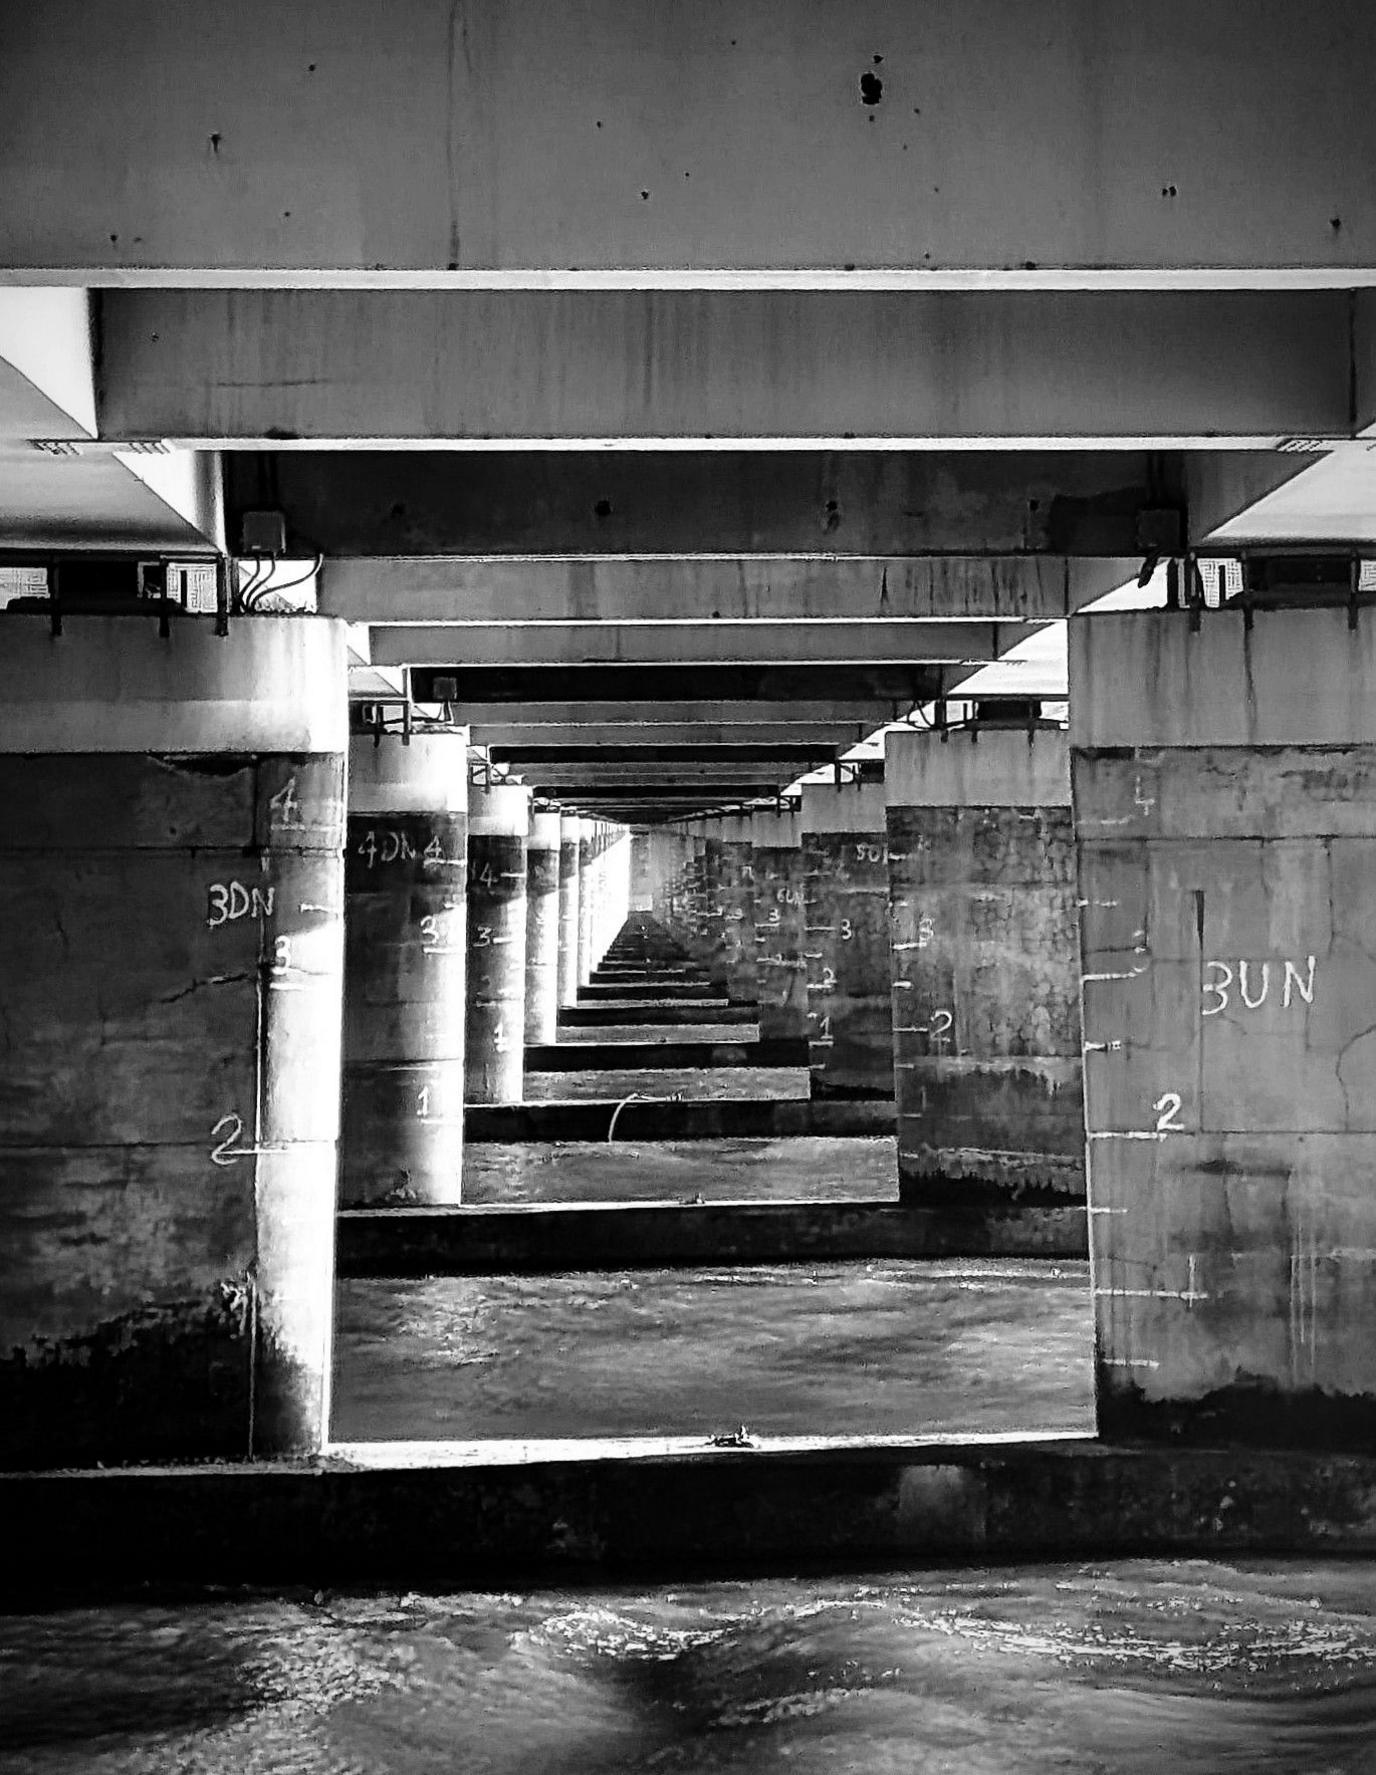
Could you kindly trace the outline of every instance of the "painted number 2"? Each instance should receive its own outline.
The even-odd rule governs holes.
[[[1187,1131],[1177,1118],[1182,1107],[1182,1097],[1177,1093],[1168,1091],[1162,1094],[1152,1106],[1157,1115],[1155,1127],[1156,1132]]]

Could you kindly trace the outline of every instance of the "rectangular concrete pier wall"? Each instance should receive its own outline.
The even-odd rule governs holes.
[[[886,822],[883,784],[806,785],[800,818],[804,863],[804,958],[807,964],[808,1023],[813,1094],[892,1097],[894,1088]]]
[[[304,1453],[320,1448],[327,1420],[343,973],[345,666],[341,625],[268,618],[236,625],[228,638],[188,619],[162,638],[151,619],[70,618],[58,638],[41,616],[0,615],[0,1466],[10,1467]]]
[[[1084,1181],[1078,933],[1067,735],[1060,729],[1025,731],[967,728],[942,736],[931,732],[889,733],[886,743],[886,783],[894,969],[893,998],[901,1187],[904,1201],[1020,1205],[1083,1200]]]
[[[707,964],[712,985],[733,1003],[754,1003],[756,992],[754,941],[755,884],[751,820],[743,816],[730,816],[713,821],[708,825],[705,857],[708,904],[704,909]]]
[[[1183,613],[1157,612],[1090,617],[1071,624],[1073,770],[1083,915],[1086,1084],[1101,1422],[1110,1433],[1371,1448],[1376,1435],[1376,860],[1376,626],[1366,611],[1353,630],[1341,609],[1258,613],[1251,628],[1241,611],[1206,613],[1196,633]]]
[[[752,815],[753,866],[755,873],[754,935],[760,1035],[762,1040],[806,1038],[808,1031],[807,963],[804,958],[805,901],[807,897],[805,855],[802,847],[801,820],[796,813],[769,812]]]

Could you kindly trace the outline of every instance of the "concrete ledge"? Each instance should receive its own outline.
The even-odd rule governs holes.
[[[579,988],[580,1003],[599,1002],[609,1000],[644,1002],[690,1001],[713,1000],[715,996],[710,980],[675,980],[647,979],[643,976],[614,980],[593,979]]]
[[[465,1111],[465,1137],[473,1142],[606,1141],[615,1119],[616,1142],[746,1137],[839,1136],[894,1133],[895,1115],[893,1102],[868,1099],[815,1103],[803,1098],[776,1099],[666,1100],[599,1099],[547,1101],[499,1105],[469,1105]]]
[[[613,1025],[706,1023],[711,1024],[758,1023],[759,1013],[756,1005],[730,1004],[724,999],[655,1000],[641,998],[620,999],[590,1004],[578,1004],[561,1007],[558,1020],[562,1026],[591,1027]]]
[[[631,1042],[528,1045],[525,1050],[525,1074],[579,1071],[658,1070],[681,1070],[733,1068],[802,1068],[808,1066],[809,1050],[805,1039],[764,1040],[734,1043],[706,1042]]]
[[[835,1447],[803,1452],[704,1449],[700,1454],[609,1459],[590,1443],[587,1458],[499,1464],[358,1467],[338,1458],[313,1465],[124,1470],[0,1476],[0,1507],[15,1526],[0,1592],[8,1603],[55,1600],[64,1592],[157,1584],[322,1585],[381,1583],[426,1589],[624,1573],[669,1578],[712,1569],[749,1570],[802,1562],[850,1566],[933,1562],[1261,1555],[1376,1555],[1376,1459],[1316,1454],[1113,1447],[1085,1438]]]
[[[1035,1209],[962,1214],[913,1209],[884,1203],[772,1203],[539,1205],[527,1207],[348,1209],[337,1217],[337,1270],[342,1277],[384,1277],[567,1271],[668,1265],[800,1262],[874,1258],[1031,1257],[1082,1259],[1088,1254],[1084,1209]]]

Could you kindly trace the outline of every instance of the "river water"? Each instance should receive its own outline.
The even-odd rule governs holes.
[[[333,1434],[337,1441],[719,1435],[743,1425],[764,1435],[891,1436],[990,1431],[1092,1430],[1091,1319],[1087,1264],[1080,1262],[874,1260],[804,1265],[718,1266],[559,1275],[347,1280],[338,1285]]]
[[[790,1771],[792,1775],[1303,1775],[1368,1775],[1376,1765],[1376,1566],[1354,1564],[1137,1562],[486,1594],[211,1598],[102,1606],[0,1619],[0,1767],[21,1775],[566,1775]]]
[[[476,1205],[566,1202],[688,1201],[700,1196],[704,1202],[749,1201],[896,1201],[898,1193],[895,1137],[803,1137],[643,1142],[467,1143],[464,1153],[463,1193],[465,1202]]]

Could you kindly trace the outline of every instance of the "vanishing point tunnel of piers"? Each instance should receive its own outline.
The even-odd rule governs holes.
[[[457,1582],[515,1570],[812,1557],[839,1560],[1376,1545],[1376,482],[1376,220],[1369,82],[1376,22],[1356,4],[1213,8],[1077,4],[707,8],[432,4],[128,9],[76,1],[14,24],[0,136],[0,1490],[30,1529],[22,1573],[294,1582],[440,1567]],[[1009,1290],[997,1332],[959,1291],[978,1276]]]

